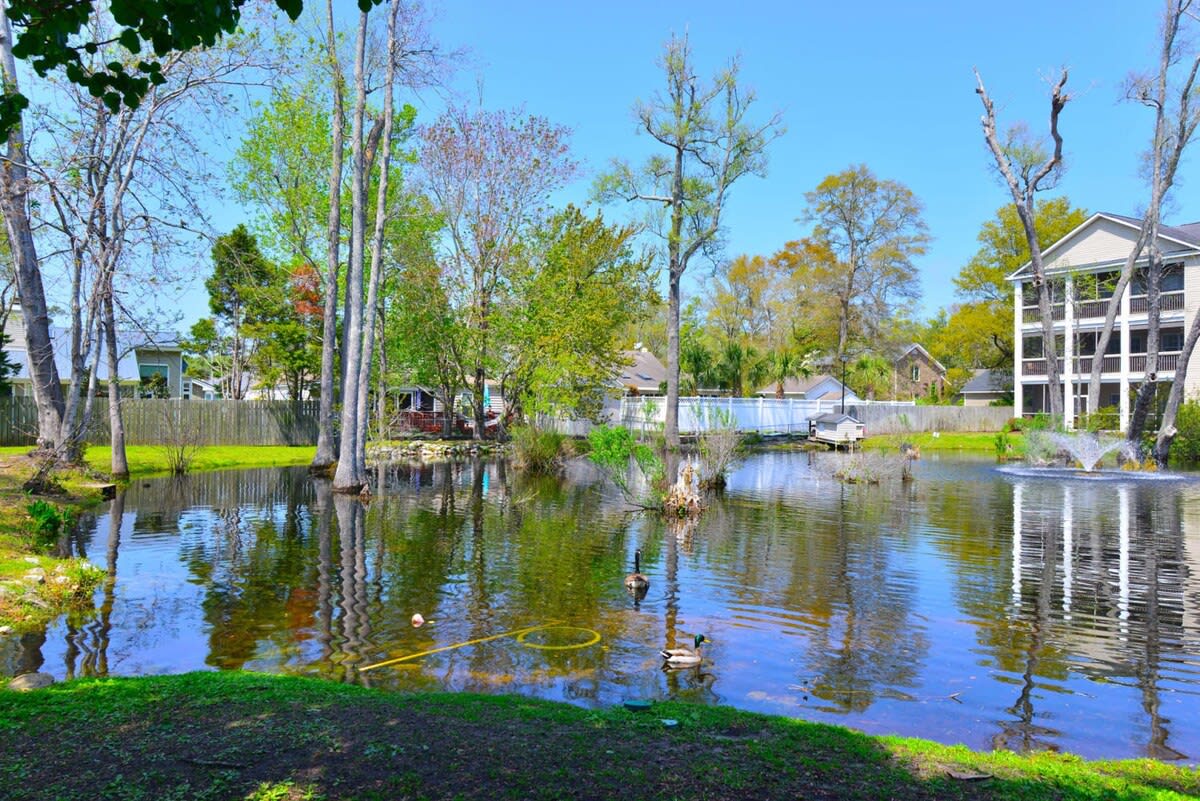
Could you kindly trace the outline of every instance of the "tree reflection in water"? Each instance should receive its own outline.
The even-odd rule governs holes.
[[[848,486],[832,480],[827,461],[789,453],[766,453],[744,462],[700,521],[682,527],[630,512],[617,493],[579,469],[567,479],[532,478],[488,460],[379,466],[373,473],[378,490],[369,505],[335,495],[303,469],[250,471],[135,484],[66,547],[104,561],[109,576],[96,594],[94,610],[57,621],[45,630],[0,639],[0,671],[48,670],[61,677],[219,667],[308,674],[396,689],[515,691],[591,705],[614,704],[631,697],[719,702],[885,731],[1014,748],[1066,748],[1099,756],[1200,754],[1200,733],[1183,723],[1200,696],[1200,527],[1186,509],[1200,507],[1200,484],[1053,482],[1005,475],[986,462],[925,460],[910,485]],[[359,666],[557,620],[600,633],[597,645],[573,649],[572,629],[543,631],[528,646],[508,637],[439,652],[367,674]],[[657,650],[690,642],[699,631],[714,639],[701,669],[664,673]],[[630,598],[622,582],[639,547],[652,587],[643,599]],[[416,611],[430,622],[418,629],[408,623]]]

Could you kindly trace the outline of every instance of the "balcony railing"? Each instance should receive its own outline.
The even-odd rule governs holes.
[[[1161,292],[1160,297],[1160,307],[1162,311],[1176,311],[1184,309],[1184,291],[1173,291],[1171,292]],[[1130,296],[1130,313],[1135,314],[1143,314],[1148,312],[1149,304],[1146,296]]]
[[[1109,299],[1080,301],[1075,308],[1075,319],[1083,320],[1102,319],[1107,315]],[[1180,290],[1160,293],[1160,307],[1163,312],[1183,311],[1185,303],[1184,292]],[[1149,305],[1146,295],[1139,295],[1130,297],[1130,314],[1147,314]],[[1041,319],[1038,306],[1023,306],[1023,323],[1038,323]],[[1052,321],[1061,321],[1065,319],[1065,306],[1061,303],[1052,305]]]
[[[1047,376],[1047,360],[1043,358],[1022,360],[1022,376]],[[1175,371],[1178,363],[1179,352],[1159,353],[1158,368],[1159,373]],[[1083,356],[1074,358],[1074,375],[1091,375],[1093,356]],[[1120,357],[1116,355],[1103,356],[1102,374],[1116,374],[1120,372]],[[1147,356],[1143,354],[1135,354],[1129,356],[1130,374],[1144,373],[1146,366]],[[1060,357],[1057,361],[1060,377],[1064,369],[1065,360]]]
[[[1038,322],[1041,320],[1039,308],[1036,306],[1026,306],[1023,311],[1023,322],[1027,323]],[[1053,321],[1061,321],[1065,319],[1065,306],[1061,303],[1052,305],[1051,309]]]

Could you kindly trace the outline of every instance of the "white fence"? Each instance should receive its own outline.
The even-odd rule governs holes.
[[[810,419],[822,414],[840,411],[842,402],[792,399],[750,398],[681,397],[679,401],[679,430],[682,435],[696,434],[714,428],[724,427],[731,419],[739,431],[766,434],[808,434]],[[605,404],[603,415],[606,422],[619,425],[644,433],[660,430],[665,421],[665,397],[624,397]],[[592,426],[591,422],[576,420],[542,420],[542,424],[571,436],[586,436]],[[910,401],[869,402],[871,406],[912,408],[914,404]],[[848,403],[845,411],[852,413],[855,406],[864,406],[866,402]]]
[[[822,414],[842,411],[841,401],[758,398],[681,397],[679,409],[679,428],[682,435],[694,434],[723,425],[731,419],[739,431],[765,434],[807,434],[810,420]],[[867,434],[895,434],[926,431],[999,431],[1012,415],[1012,407],[918,406],[911,401],[847,401],[844,410],[866,424]],[[665,420],[665,397],[627,397],[613,400],[605,405],[602,418],[610,424],[619,424],[641,434],[661,430]],[[543,417],[538,423],[571,436],[586,436],[594,425],[585,420],[562,420]]]

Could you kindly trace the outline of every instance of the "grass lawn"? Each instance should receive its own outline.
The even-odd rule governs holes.
[[[593,710],[525,698],[452,694],[400,695],[318,680],[247,673],[207,672],[178,676],[74,681],[31,693],[0,692],[0,779],[7,799],[314,799],[614,799],[785,799],[1184,799],[1200,794],[1200,772],[1153,761],[1090,762],[1050,753],[1025,758],[1005,753],[983,754],[912,739],[872,737],[841,728],[714,707],[662,702],[649,711]]]
[[[315,446],[202,446],[198,451],[189,472],[209,470],[260,467],[306,465],[311,462],[315,454]],[[125,448],[132,478],[169,473],[169,467],[162,447],[150,445],[131,445]],[[106,446],[92,446],[87,449],[85,458],[89,466],[107,474],[111,461],[111,449]]]
[[[979,451],[995,454],[996,433],[964,432],[940,432],[936,438],[932,433],[915,433],[900,435],[885,435],[869,436],[863,443],[863,447],[870,449],[889,449],[898,450],[901,443],[907,442],[919,448],[922,452],[943,451]],[[1017,431],[1007,434],[1012,456],[1023,456],[1025,444],[1023,435]]]

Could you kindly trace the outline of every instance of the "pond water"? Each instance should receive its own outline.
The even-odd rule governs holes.
[[[990,461],[948,457],[917,462],[915,482],[864,486],[835,482],[828,459],[794,451],[755,454],[733,473],[726,492],[690,531],[626,511],[618,496],[581,463],[563,480],[527,478],[498,461],[386,466],[376,476],[385,487],[368,506],[335,495],[300,469],[247,471],[138,482],[64,544],[110,571],[91,612],[60,619],[43,632],[0,638],[0,674],[43,669],[61,678],[240,668],[329,678],[390,689],[516,692],[592,706],[675,697],[986,748],[1067,750],[1091,757],[1152,757],[1193,762],[1200,758],[1200,481],[1072,480],[1067,476],[1000,470]],[[664,673],[657,651],[665,645],[688,645],[700,631],[711,640],[700,668]],[[651,588],[639,602],[622,588],[638,547]],[[441,648],[446,650],[364,671],[372,663]],[[560,627],[484,639],[551,622]],[[430,622],[415,629],[409,619],[418,611]]]

